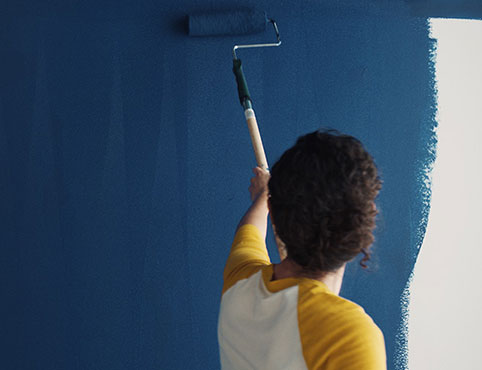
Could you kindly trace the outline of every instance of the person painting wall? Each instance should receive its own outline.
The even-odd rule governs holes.
[[[285,152],[272,169],[272,174],[259,167],[255,168],[250,188],[252,204],[239,223],[225,269],[218,332],[222,369],[244,369],[377,370],[386,369],[385,346],[382,332],[360,306],[339,296],[346,263],[362,252],[364,256],[362,266],[369,260],[377,211],[374,201],[381,187],[375,164],[360,142],[351,136],[319,131],[300,137],[295,146]],[[280,264],[271,264],[265,244],[268,210],[278,239],[278,247],[281,260]]]

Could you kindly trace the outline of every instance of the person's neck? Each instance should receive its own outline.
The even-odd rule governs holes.
[[[285,258],[281,263],[274,265],[273,270],[274,268],[273,276],[272,280],[278,280],[288,278],[292,278],[307,277],[324,283],[328,288],[332,292],[338,295],[341,289],[345,268],[345,264],[334,272],[325,273],[318,275],[313,276],[313,275],[304,274],[302,268],[297,264],[289,258]]]

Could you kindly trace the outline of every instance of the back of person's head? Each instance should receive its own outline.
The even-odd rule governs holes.
[[[373,202],[382,186],[373,159],[358,140],[351,136],[339,134],[335,131],[316,131],[299,138],[294,146],[286,151],[272,168],[269,185],[271,217],[278,236],[285,245],[288,257],[302,267],[307,274],[318,274],[336,270],[361,252],[365,255],[361,263],[363,267],[370,256],[369,248],[374,239],[373,233],[377,211]]]

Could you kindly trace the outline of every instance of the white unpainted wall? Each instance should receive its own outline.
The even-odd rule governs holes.
[[[470,20],[432,19],[432,37],[438,40],[436,59],[436,75],[438,91],[438,139],[437,156],[432,174],[432,200],[426,235],[416,264],[410,289],[408,360],[409,370],[454,369],[463,370],[482,369],[482,21]]]

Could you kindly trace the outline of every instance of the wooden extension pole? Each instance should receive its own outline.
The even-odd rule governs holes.
[[[244,112],[250,135],[255,155],[257,164],[258,166],[267,171],[269,171],[269,168],[263,145],[256,118],[254,110],[251,108],[247,108]]]

